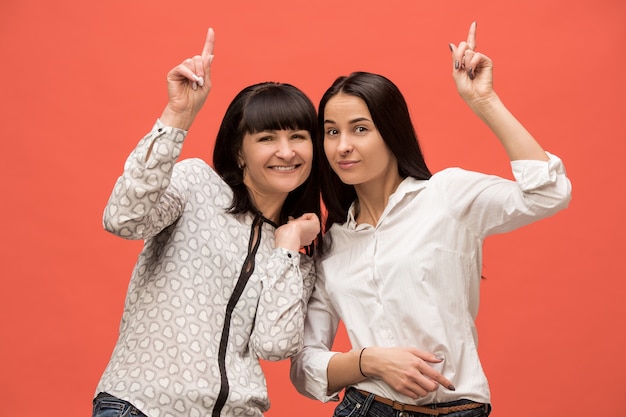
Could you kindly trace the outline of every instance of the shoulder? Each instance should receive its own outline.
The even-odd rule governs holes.
[[[220,201],[219,205],[229,205],[232,198],[232,190],[213,168],[203,160],[199,158],[189,158],[177,162],[174,167],[174,182],[184,182],[188,188],[197,190],[200,194],[211,195]]]
[[[180,161],[175,164],[174,171],[180,173],[184,174],[187,179],[191,182],[201,179],[204,181],[208,181],[225,184],[223,180],[212,167],[203,160],[199,158],[188,158]]]
[[[430,178],[426,180],[409,177],[405,178],[394,194],[398,198],[402,198],[406,196],[411,196],[417,193],[418,194],[425,190],[446,186],[446,184],[464,182],[472,178],[483,177],[487,177],[487,175],[477,172],[469,171],[459,167],[448,167],[433,174]]]
[[[200,158],[189,158],[187,159],[183,159],[175,163],[175,167],[178,169],[183,170],[190,172],[195,172],[199,173],[204,172],[211,172],[216,175],[217,175],[212,167],[205,162],[205,161]]]
[[[467,192],[471,189],[477,187],[479,188],[488,187],[492,184],[503,182],[511,182],[511,181],[499,176],[476,171],[467,170],[459,167],[451,167],[442,170],[434,174],[427,182],[428,183],[426,187],[433,191],[448,193]]]
[[[435,173],[428,182],[432,184],[442,183],[454,181],[463,180],[476,177],[487,176],[486,174],[474,171],[467,170],[459,167],[449,167]]]

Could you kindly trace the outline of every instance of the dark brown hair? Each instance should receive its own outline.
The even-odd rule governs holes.
[[[355,72],[347,76],[338,77],[321,98],[318,110],[318,125],[322,133],[316,143],[319,153],[324,155],[324,111],[329,100],[336,95],[343,94],[354,96],[361,99],[366,103],[374,123],[382,138],[397,160],[399,173],[402,178],[411,177],[418,179],[429,179],[432,175],[426,164],[409,112],[405,99],[395,84],[383,76],[365,72]],[[322,195],[325,206],[328,212],[325,223],[325,230],[329,229],[334,223],[345,223],[347,216],[347,211],[356,197],[354,186],[343,183],[338,176],[331,168],[326,158],[320,158],[319,162],[322,181]]]
[[[290,216],[297,218],[305,213],[315,213],[321,219],[319,174],[318,170],[319,150],[314,146],[319,137],[315,107],[307,96],[300,90],[290,84],[273,82],[263,82],[245,88],[237,94],[227,109],[218,132],[213,153],[213,165],[216,171],[233,190],[233,200],[229,211],[234,214],[249,212],[258,212],[243,181],[243,170],[239,165],[239,157],[245,133],[254,133],[266,130],[305,130],[309,132],[313,141],[313,161],[311,173],[304,183],[288,194],[280,213],[279,225],[285,224]],[[306,252],[312,254],[314,249],[312,244]]]

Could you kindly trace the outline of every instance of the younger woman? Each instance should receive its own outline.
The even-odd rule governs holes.
[[[422,155],[403,96],[393,83],[382,76],[361,72],[338,78],[323,96],[317,114],[325,135],[319,146],[328,157],[322,168],[322,193],[328,212],[326,227],[330,249],[320,260],[316,287],[310,301],[305,326],[305,347],[292,361],[292,381],[302,394],[324,401],[336,399],[339,391],[346,388],[344,399],[336,409],[335,416],[413,416],[444,415],[454,417],[487,416],[490,411],[490,391],[478,357],[475,319],[478,309],[483,240],[489,235],[506,232],[554,214],[568,205],[571,188],[560,158],[545,152],[521,124],[510,114],[492,88],[492,60],[475,50],[475,24],[471,25],[467,41],[451,46],[453,75],[460,96],[494,133],[509,156],[516,181],[451,167],[432,176]],[[339,320],[344,322],[353,350],[343,353],[331,351]]]

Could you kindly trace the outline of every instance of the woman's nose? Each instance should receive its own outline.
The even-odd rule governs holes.
[[[353,149],[352,143],[350,142],[346,136],[346,135],[341,134],[341,135],[338,139],[337,146],[337,150],[339,154],[345,155],[350,153]]]
[[[293,145],[290,140],[286,139],[282,139],[278,141],[278,148],[276,154],[279,157],[287,160],[292,158],[295,156],[295,152],[293,146]]]

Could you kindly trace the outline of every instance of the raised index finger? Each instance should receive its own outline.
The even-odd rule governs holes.
[[[468,35],[466,43],[467,43],[470,49],[475,50],[476,46],[476,30],[477,24],[474,20],[470,26]]]
[[[214,41],[215,37],[213,28],[209,28],[207,34],[201,57],[202,56],[203,60],[211,55],[213,55],[214,45]]]

